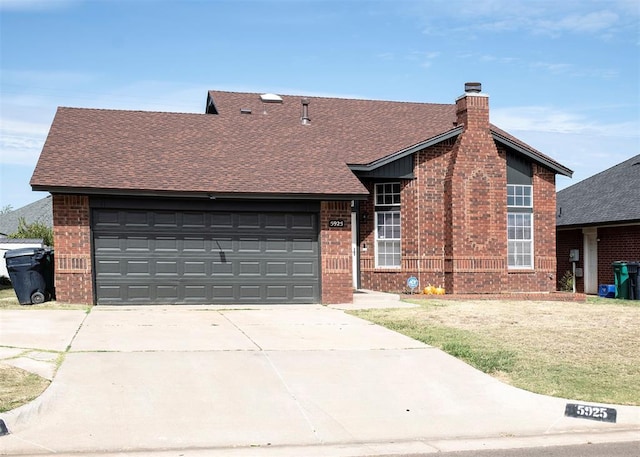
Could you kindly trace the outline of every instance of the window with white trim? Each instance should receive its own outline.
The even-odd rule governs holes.
[[[400,201],[400,183],[396,182],[394,183],[381,183],[375,184],[375,228],[376,268],[401,268],[401,234]]]
[[[508,208],[507,219],[508,245],[508,267],[511,269],[533,269],[533,216],[532,211],[533,207],[532,190],[532,186],[528,185],[507,185],[507,204]]]
[[[532,186],[528,185],[507,185],[507,207],[531,208],[533,207],[532,196]]]

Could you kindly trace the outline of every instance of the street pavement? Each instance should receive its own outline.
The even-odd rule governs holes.
[[[52,374],[53,382],[43,395],[25,406],[0,415],[10,433],[0,438],[0,455],[72,454],[192,456],[211,455],[321,455],[342,456],[410,454],[562,444],[640,440],[640,407],[608,405],[617,409],[616,424],[564,416],[567,400],[538,395],[505,385],[439,350],[343,312],[351,308],[408,306],[389,294],[356,294],[354,304],[330,306],[196,306],[94,307],[88,315],[82,311],[0,310],[0,360],[32,371]],[[65,358],[56,373],[55,366],[59,354]]]

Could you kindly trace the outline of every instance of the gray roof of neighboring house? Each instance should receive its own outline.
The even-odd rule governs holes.
[[[0,236],[13,234],[18,230],[19,220],[24,217],[26,223],[30,224],[38,222],[52,228],[53,223],[52,206],[52,199],[50,195],[28,205],[0,215]]]
[[[591,177],[562,190],[557,193],[557,227],[570,226],[601,225],[640,222],[640,154]]]

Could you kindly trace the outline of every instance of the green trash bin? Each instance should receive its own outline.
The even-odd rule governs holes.
[[[622,261],[612,262],[614,272],[616,291],[615,298],[624,299],[629,299],[629,275],[628,271],[627,262]]]
[[[629,276],[629,298],[633,300],[640,300],[640,262],[628,262],[627,265]]]

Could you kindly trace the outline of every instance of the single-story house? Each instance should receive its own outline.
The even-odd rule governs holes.
[[[556,289],[555,174],[570,176],[572,171],[489,122],[489,99],[478,83],[467,83],[464,94],[450,105],[215,91],[208,91],[205,114],[195,114],[89,109],[59,108],[31,180],[32,189],[53,194],[56,288],[58,300],[102,304],[153,303],[351,303],[355,287],[385,291],[405,291],[408,277],[416,277],[421,285],[443,285],[449,293],[549,292]]]
[[[613,261],[640,261],[640,155],[636,155],[604,171],[562,190],[557,193],[557,277],[560,278],[573,268],[569,258],[571,250],[578,250],[576,289],[587,294],[597,294],[601,284],[614,284]]]
[[[19,224],[21,219],[28,224],[39,223],[51,228],[53,224],[52,197],[50,195],[19,208],[0,214],[0,238],[16,233],[19,228]]]
[[[4,258],[4,254],[9,250],[31,247],[44,248],[43,239],[7,238],[18,231],[20,220],[24,220],[28,224],[39,223],[51,228],[52,226],[52,197],[48,196],[17,209],[0,214],[0,278],[9,276]]]

